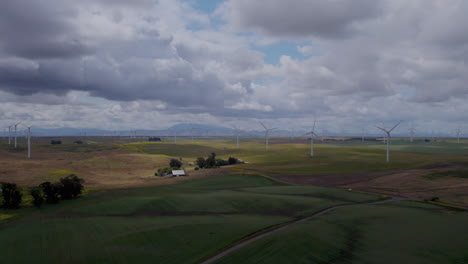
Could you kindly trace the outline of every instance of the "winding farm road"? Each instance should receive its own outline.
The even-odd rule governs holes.
[[[289,222],[285,224],[269,230],[265,232],[257,234],[232,246],[199,263],[202,264],[209,264],[214,263],[219,260],[233,252],[252,243],[256,241],[272,234],[288,228],[293,225],[307,221],[311,219],[316,218],[332,211],[339,208],[358,205],[365,205],[380,204],[399,201],[414,200],[418,198],[391,197],[391,198],[385,200],[373,202],[363,203],[348,204],[344,205],[339,205],[327,208],[317,212],[310,216]]]

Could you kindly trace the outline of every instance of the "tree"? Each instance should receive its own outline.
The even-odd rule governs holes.
[[[42,189],[46,199],[46,202],[52,204],[58,203],[60,200],[60,192],[62,188],[63,187],[61,183],[57,183],[45,182],[39,185]]]
[[[12,183],[2,183],[1,185],[2,191],[2,195],[4,200],[3,203],[3,207],[9,209],[15,209],[19,208],[22,201],[22,195],[16,184]]]
[[[206,160],[202,157],[198,157],[196,161],[197,166],[200,168],[204,168],[206,165]]]
[[[210,168],[215,167],[216,167],[216,155],[213,151],[210,156],[206,159],[206,167]]]
[[[229,157],[228,162],[229,166],[230,165],[238,164],[239,163],[238,159],[233,157]]]
[[[222,166],[229,165],[228,161],[221,159],[216,159],[216,166]]]
[[[62,199],[72,199],[78,197],[81,193],[84,188],[82,184],[85,181],[76,175],[72,174],[60,179],[60,185],[61,183],[62,187],[60,190],[60,195]]]
[[[33,188],[35,189],[31,189],[30,193],[33,198],[33,200],[32,202],[35,207],[41,207],[44,201],[41,190],[37,188]]]
[[[169,165],[172,168],[180,168],[182,166],[182,162],[179,160],[175,159],[171,159]]]

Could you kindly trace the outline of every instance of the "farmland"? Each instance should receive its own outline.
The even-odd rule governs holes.
[[[363,205],[340,208],[320,218],[315,219],[296,225],[253,243],[222,259],[219,263],[351,263],[468,263],[468,246],[466,242],[466,233],[460,232],[464,227],[467,217],[467,213],[450,213],[444,212],[439,207],[411,202],[398,202],[379,205]]]
[[[294,192],[294,186],[283,186],[271,180],[258,176],[237,176],[233,175],[202,179],[175,185],[115,190],[94,193],[83,198],[42,209],[26,216],[18,223],[3,224],[0,235],[1,253],[4,261],[63,263],[87,263],[91,262],[108,263],[137,261],[141,263],[152,263],[156,260],[160,263],[193,263],[260,229],[290,221],[298,217],[335,205],[376,200],[378,196],[349,193],[344,190],[336,190],[326,196],[322,196],[323,190],[312,187],[300,187]]]
[[[16,183],[25,190],[44,181],[53,181],[73,173],[85,179],[86,194],[81,198],[37,209],[31,207],[29,195],[24,191],[23,208],[18,210],[0,209],[0,252],[5,261],[63,263],[126,263],[135,261],[139,263],[197,263],[229,247],[256,235],[313,215],[325,209],[343,205],[323,215],[291,226],[245,246],[221,259],[219,263],[281,263],[374,263],[379,256],[386,256],[387,263],[463,263],[468,261],[466,235],[462,232],[468,216],[464,208],[468,207],[467,148],[465,144],[441,140],[433,143],[417,142],[411,144],[403,139],[396,139],[392,144],[391,163],[385,163],[384,145],[378,142],[332,141],[317,144],[314,157],[309,156],[309,142],[303,139],[272,138],[268,153],[264,148],[264,142],[258,138],[242,138],[240,150],[235,148],[235,142],[229,138],[197,138],[193,144],[189,138],[179,138],[177,145],[170,142],[147,143],[132,139],[89,138],[86,144],[72,144],[73,138],[65,138],[63,145],[49,145],[49,139],[38,138],[34,140],[33,159],[26,159],[24,149],[12,150],[5,144],[0,144],[0,181]],[[220,158],[236,157],[247,163],[212,169],[195,170],[194,160],[200,156],[207,156],[213,152]],[[176,178],[153,176],[156,169],[167,166],[171,158],[181,159],[189,176]],[[399,201],[382,204],[368,204],[385,199],[385,195],[411,197],[419,202]],[[421,202],[433,199],[432,204]]]

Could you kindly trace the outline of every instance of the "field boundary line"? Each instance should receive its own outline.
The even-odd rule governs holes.
[[[241,239],[234,244],[225,248],[220,250],[219,252],[212,256],[200,261],[199,264],[210,264],[215,262],[219,260],[233,252],[250,244],[272,234],[283,230],[294,225],[313,219],[326,214],[336,209],[345,207],[361,205],[365,205],[382,204],[391,202],[404,201],[408,201],[415,200],[414,198],[396,197],[390,197],[389,199],[378,201],[362,203],[344,204],[334,206],[323,209],[317,212],[312,215],[280,224],[271,226],[257,231]]]

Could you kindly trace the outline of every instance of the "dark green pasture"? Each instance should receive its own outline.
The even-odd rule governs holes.
[[[273,234],[255,242],[227,256],[217,263],[314,263],[374,263],[384,264],[405,263],[420,264],[468,263],[468,230],[466,225],[468,221],[468,213],[446,210],[441,207],[414,202],[395,202],[386,204],[372,205],[359,205],[339,208],[321,217],[304,222]]]
[[[28,208],[29,213],[19,218],[0,222],[0,255],[3,263],[195,263],[257,231],[301,217],[335,205],[377,200],[377,196],[349,192],[345,190],[298,186],[282,185],[264,177],[251,175],[231,175],[190,181],[175,185],[102,191],[97,192],[76,200],[63,202],[57,205],[47,205],[41,209]],[[6,214],[3,209],[0,214]]]

